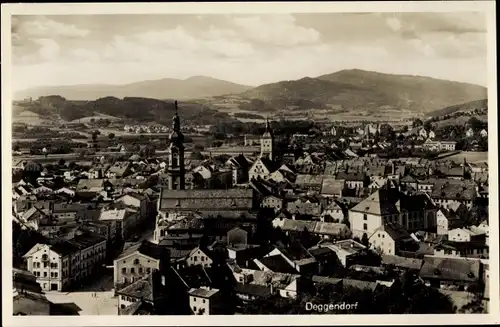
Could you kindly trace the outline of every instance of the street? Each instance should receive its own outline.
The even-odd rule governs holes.
[[[92,282],[83,286],[82,288],[75,292],[46,292],[45,294],[48,300],[54,303],[54,314],[63,315],[117,315],[117,299],[114,295],[113,286],[113,269],[107,268],[103,275],[93,277]]]

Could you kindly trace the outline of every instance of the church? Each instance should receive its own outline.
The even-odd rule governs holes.
[[[173,130],[170,136],[170,144],[168,152],[168,164],[166,168],[167,178],[167,186],[161,189],[158,201],[158,215],[156,221],[157,227],[166,223],[176,221],[194,215],[204,218],[237,219],[255,218],[255,214],[253,210],[255,207],[253,189],[249,188],[211,189],[186,189],[186,173],[184,151],[184,136],[181,130],[180,119],[178,112],[177,100],[175,103],[175,113],[173,118],[172,127]],[[272,149],[272,142],[266,145],[266,149]],[[268,154],[272,156],[272,151]]]
[[[275,141],[273,132],[270,125],[269,120],[266,120],[266,126],[265,131],[261,137],[261,143],[260,141],[261,151],[260,156],[253,163],[249,170],[249,179],[252,180],[264,179],[265,180],[270,178],[273,173],[283,168],[286,170],[290,169],[283,166],[280,160],[277,160],[277,155],[275,147]]]

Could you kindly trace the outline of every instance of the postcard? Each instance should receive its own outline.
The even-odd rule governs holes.
[[[337,324],[429,324],[499,322],[499,266],[499,256],[496,45],[495,2],[486,1],[356,2],[7,4],[2,6],[2,99],[3,317],[5,326],[200,325]]]

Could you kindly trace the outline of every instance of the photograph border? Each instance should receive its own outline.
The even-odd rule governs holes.
[[[491,323],[500,322],[499,252],[498,191],[498,158],[496,54],[496,10],[495,1],[404,1],[399,2],[321,2],[213,3],[122,3],[2,4],[1,54],[2,86],[2,223],[3,237],[2,276],[3,326],[96,326],[143,325],[153,326],[174,325],[201,325],[205,326],[220,325],[305,325],[340,324],[344,325],[363,324],[377,325],[400,324],[452,324]],[[357,315],[278,315],[232,316],[91,316],[11,316],[13,304],[12,297],[12,231],[11,207],[12,173],[10,167],[12,163],[11,140],[12,127],[11,60],[11,15],[43,15],[132,14],[255,14],[349,12],[469,12],[471,11],[483,11],[487,18],[488,109],[489,178],[489,190],[491,202],[489,207],[490,225],[490,272],[490,306],[488,314],[454,314],[432,315]]]

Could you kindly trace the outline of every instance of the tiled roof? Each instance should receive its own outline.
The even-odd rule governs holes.
[[[175,210],[190,210],[211,211],[224,209],[229,210],[238,210],[249,209],[252,207],[253,195],[252,189],[238,189],[216,190],[211,189],[197,190],[172,190],[162,189],[160,196],[160,210],[174,209]]]
[[[340,179],[336,179],[335,177],[326,176],[322,181],[321,194],[331,195],[340,194],[344,188],[345,180]]]
[[[236,293],[245,294],[258,297],[267,297],[271,296],[271,292],[269,288],[266,286],[254,284],[250,284],[236,283],[235,288]]]
[[[188,291],[189,295],[197,297],[209,298],[213,296],[219,292],[219,290],[214,288],[209,289],[203,288],[193,288]]]
[[[473,282],[478,281],[480,277],[480,260],[470,260],[462,258],[448,258],[442,257],[426,256],[422,267],[420,271],[420,277],[424,278]]]
[[[321,185],[324,177],[323,175],[318,175],[302,174],[298,174],[295,181],[295,184],[300,185]]]
[[[397,223],[393,223],[385,222],[383,225],[376,229],[376,231],[386,231],[393,240],[397,242],[400,241],[404,240],[411,239],[411,236],[405,228]]]
[[[453,200],[467,200],[471,201],[475,199],[476,195],[476,184],[470,181],[448,180],[437,180],[434,186],[433,190],[431,194],[431,198]]]
[[[382,263],[388,265],[393,265],[397,267],[403,267],[401,268],[420,270],[421,266],[422,268],[423,261],[422,259],[410,258],[403,257],[390,255],[382,255]]]
[[[344,278],[342,281],[343,287],[351,287],[363,290],[367,289],[373,291],[377,288],[378,284],[376,282],[372,282],[361,280],[350,279]]]
[[[262,264],[272,272],[291,273],[291,274],[296,273],[296,271],[282,256],[278,254],[273,256],[265,257],[258,259]]]
[[[166,248],[150,242],[146,241],[142,241],[141,243],[135,244],[126,249],[118,256],[116,260],[120,259],[129,255],[137,251],[138,252],[147,256],[158,260],[167,259],[169,258],[169,250]]]

